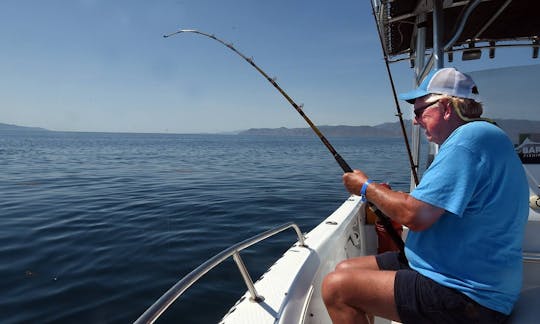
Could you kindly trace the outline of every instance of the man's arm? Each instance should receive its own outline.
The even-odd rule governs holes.
[[[366,198],[378,207],[382,212],[395,221],[406,226],[411,230],[416,231],[421,231],[428,228],[439,219],[439,218],[446,210],[418,200],[406,193],[394,191],[382,185],[373,182],[367,187],[366,194]],[[354,194],[359,194],[363,184],[367,181],[367,177],[361,170],[354,170],[354,173],[345,173],[343,176],[343,182],[348,191]]]

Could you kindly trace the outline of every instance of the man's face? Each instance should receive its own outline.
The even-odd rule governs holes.
[[[414,111],[415,115],[414,120],[414,124],[420,125],[425,130],[425,134],[428,140],[437,144],[442,144],[446,138],[444,130],[444,109],[446,105],[445,99],[441,99],[434,101],[428,99],[432,96],[429,95],[416,99],[414,106]]]

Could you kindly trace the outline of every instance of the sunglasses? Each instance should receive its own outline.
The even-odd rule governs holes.
[[[414,110],[415,117],[416,119],[420,119],[422,117],[423,113],[425,110],[438,104],[440,99],[439,99],[432,103],[430,103],[428,104],[423,107],[419,108]]]

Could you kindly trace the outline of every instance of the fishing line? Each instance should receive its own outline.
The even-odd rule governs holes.
[[[182,33],[193,33],[208,37],[222,44],[240,56],[261,74],[275,87],[304,119],[330,152],[345,173],[353,172],[353,170],[348,164],[334,148],[318,128],[302,110],[302,105],[298,105],[277,83],[275,79],[268,76],[253,60],[253,58],[249,58],[237,50],[231,43],[227,43],[215,36],[215,35],[191,29],[184,29],[162,36],[166,38]],[[399,248],[402,253],[404,249],[404,243],[401,237],[393,227],[389,218],[385,215],[374,205],[368,202],[370,207],[375,213],[384,227],[391,237],[394,242]]]

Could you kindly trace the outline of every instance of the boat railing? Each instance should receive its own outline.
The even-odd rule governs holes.
[[[257,293],[250,275],[241,257],[239,252],[255,244],[292,227],[295,230],[298,237],[299,246],[306,247],[303,235],[298,226],[294,222],[289,222],[247,239],[232,246],[222,251],[199,266],[180,280],[164,294],[137,319],[134,323],[152,323],[159,318],[162,313],[181,295],[192,285],[208,272],[227,259],[232,256],[243,278],[251,296],[249,299],[255,302],[260,302],[265,299]]]

